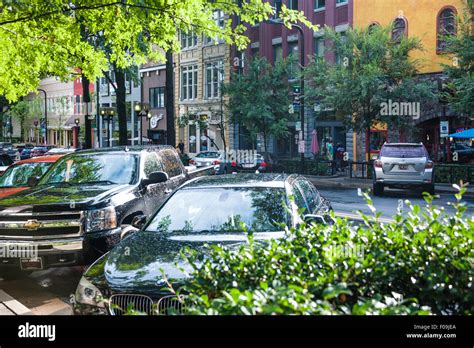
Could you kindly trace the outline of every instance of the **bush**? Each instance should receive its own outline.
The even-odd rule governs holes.
[[[305,162],[304,174],[308,175],[325,176],[329,176],[333,175],[332,170],[332,164],[328,162],[321,162],[307,159]],[[301,173],[301,168],[299,160],[280,160],[278,166],[274,170],[278,172],[291,173]]]
[[[462,165],[452,164],[454,165],[447,164],[435,165],[435,183],[447,183],[463,181],[466,182],[472,182],[472,176],[474,172],[474,166],[466,164]]]
[[[252,234],[248,233],[248,243],[235,247],[216,245],[209,246],[209,252],[206,256],[187,250],[183,254],[194,269],[190,278],[180,287],[180,292],[187,293],[187,309],[193,314],[425,314],[472,314],[474,310],[474,247],[474,218],[466,213],[467,208],[461,199],[465,189],[460,187],[460,193],[456,195],[455,213],[446,213],[443,209],[432,205],[432,196],[424,196],[428,206],[422,208],[407,201],[410,211],[406,216],[396,215],[392,223],[380,223],[370,198],[365,194],[369,207],[375,212],[373,216],[362,216],[364,222],[356,227],[344,219],[336,218],[333,225],[302,225],[295,229],[287,230],[288,238],[263,243],[255,241]]]

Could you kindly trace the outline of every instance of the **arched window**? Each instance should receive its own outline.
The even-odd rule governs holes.
[[[457,31],[456,20],[456,13],[454,9],[450,8],[446,8],[439,13],[437,23],[437,47],[438,51],[446,51],[448,47],[448,41],[447,39],[449,36],[456,35]]]
[[[396,42],[400,42],[403,36],[407,36],[407,23],[405,19],[401,17],[399,17],[394,20],[392,32],[392,40]]]
[[[376,22],[371,23],[368,27],[368,29],[369,33],[373,33],[372,32],[380,27],[380,24]]]

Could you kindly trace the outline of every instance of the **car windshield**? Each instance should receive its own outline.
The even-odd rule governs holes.
[[[219,153],[217,152],[202,152],[198,154],[195,156],[198,158],[217,158],[219,157]]]
[[[10,167],[0,178],[0,187],[22,187],[27,186],[27,182],[29,177],[41,177],[53,163],[51,162],[39,162],[35,163],[26,163]]]
[[[411,146],[409,145],[405,145],[401,146],[383,146],[380,155],[382,157],[405,158],[413,158],[426,157],[426,153],[423,147],[418,145]]]
[[[157,231],[172,234],[217,233],[251,231],[256,232],[271,232],[283,230],[282,224],[286,225],[290,222],[285,206],[285,200],[286,194],[283,188],[243,187],[221,188],[215,188],[184,189],[175,193],[158,212],[147,227],[145,231]]]
[[[92,183],[124,184],[132,184],[137,180],[138,174],[138,155],[121,153],[119,154],[99,153],[101,154],[92,154],[70,155],[59,160],[44,177],[40,180],[39,185],[43,185],[61,183],[77,184]]]

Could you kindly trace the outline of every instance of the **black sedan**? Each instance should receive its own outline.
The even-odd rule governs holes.
[[[239,174],[209,177],[200,177],[183,185],[165,201],[151,219],[138,232],[130,234],[118,246],[95,262],[84,274],[77,287],[74,306],[76,314],[106,314],[119,315],[131,310],[148,314],[166,314],[171,306],[175,306],[170,293],[163,289],[165,285],[162,269],[168,280],[178,284],[185,276],[181,269],[189,267],[180,260],[180,250],[185,246],[204,252],[204,245],[213,243],[228,244],[239,244],[247,241],[246,230],[253,232],[255,240],[265,240],[285,237],[285,226],[295,226],[304,219],[325,223],[332,206],[305,177],[294,175],[272,174]],[[143,219],[137,218],[136,223]]]

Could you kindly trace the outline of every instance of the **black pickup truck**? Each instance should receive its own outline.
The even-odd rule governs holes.
[[[169,146],[132,146],[83,151],[67,155],[58,160],[42,178],[30,178],[29,183],[32,188],[0,200],[0,248],[5,249],[14,245],[22,250],[36,250],[35,257],[10,257],[0,256],[0,273],[15,272],[19,269],[32,270],[62,266],[87,265],[121,241],[123,232],[123,226],[150,215],[166,198],[176,188],[186,181],[194,177],[207,174],[207,168],[192,172],[188,172],[182,163],[175,149]]]

